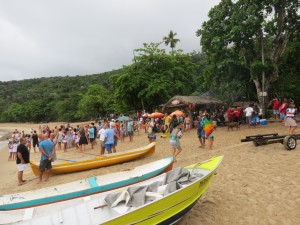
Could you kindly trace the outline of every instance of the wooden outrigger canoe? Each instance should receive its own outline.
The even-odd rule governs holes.
[[[171,170],[173,165],[173,157],[169,157],[159,160],[125,171],[109,174],[97,176],[64,184],[39,189],[30,191],[0,196],[0,210],[11,210],[30,207],[52,203],[86,196],[110,190],[118,188],[139,182],[149,179],[160,174]]]
[[[26,209],[0,212],[0,218],[12,216],[17,224],[30,225],[37,225],[41,224],[48,225],[58,225],[62,224],[66,225],[81,224],[89,225],[90,224],[146,224],[174,224],[192,208],[210,185],[215,175],[216,170],[223,160],[223,156],[215,157],[202,163],[195,164],[185,167],[186,170],[179,168],[186,173],[187,169],[189,178],[184,177],[176,176],[180,179],[174,180],[170,174],[178,169],[176,168],[169,172],[139,183],[127,187],[114,190],[89,196],[86,198],[79,198],[68,201]],[[136,197],[136,193],[140,190],[145,190],[142,195],[138,194],[143,198],[135,202],[142,203],[137,206],[132,204],[132,199]],[[172,191],[167,190],[169,185],[174,188],[174,181],[177,189]],[[118,202],[113,204],[109,203],[109,199]],[[186,181],[185,183],[180,182],[183,177]],[[160,185],[156,190],[154,185]],[[165,186],[165,181],[171,181],[168,183]],[[190,179],[192,175],[193,179]]]
[[[107,155],[97,156],[87,159],[83,160],[77,159],[79,160],[64,160],[61,162],[56,162],[52,164],[51,174],[60,174],[76,172],[103,167],[134,160],[140,158],[147,157],[155,153],[155,143],[150,143],[149,145],[131,150],[109,154]],[[32,161],[30,163],[33,172],[37,177],[39,174],[38,167],[39,169],[39,164]]]

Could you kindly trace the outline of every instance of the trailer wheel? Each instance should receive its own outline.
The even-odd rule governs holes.
[[[296,148],[297,144],[296,138],[292,136],[286,136],[283,141],[283,144],[286,150],[294,150]]]

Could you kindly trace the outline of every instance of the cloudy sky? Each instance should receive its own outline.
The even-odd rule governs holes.
[[[133,50],[142,47],[143,43],[158,42],[172,30],[177,33],[180,40],[176,48],[188,52],[200,50],[199,38],[196,37],[195,33],[206,19],[209,9],[217,4],[221,0],[25,0],[0,0],[0,81],[19,80],[39,77],[94,74],[118,69],[131,63],[133,58]]]

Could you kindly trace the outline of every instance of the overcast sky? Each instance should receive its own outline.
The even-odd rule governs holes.
[[[196,30],[200,28],[203,22],[207,20],[207,15],[211,7],[215,6],[221,0],[25,0],[0,0],[0,81],[19,80],[40,77],[74,75],[85,75],[105,72],[120,68],[124,65],[131,64],[133,57],[133,50],[143,47],[143,43],[158,42],[172,30],[177,33],[180,41],[175,48],[182,49],[186,52],[200,51],[199,39],[195,34]]]

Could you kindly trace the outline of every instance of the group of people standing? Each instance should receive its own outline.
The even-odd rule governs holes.
[[[27,182],[23,178],[23,172],[28,168],[30,157],[30,151],[31,141],[32,141],[35,153],[36,152],[35,148],[38,147],[41,154],[41,157],[39,167],[39,178],[38,183],[42,183],[43,174],[45,173],[45,181],[49,180],[50,171],[52,167],[52,163],[56,158],[56,150],[55,146],[57,145],[60,150],[62,142],[66,146],[67,134],[71,134],[75,136],[74,140],[78,140],[78,147],[83,152],[86,144],[87,145],[89,141],[93,147],[96,143],[96,138],[100,137],[100,148],[101,146],[100,154],[104,154],[105,148],[108,153],[116,152],[116,147],[118,138],[115,123],[112,122],[108,125],[106,121],[102,126],[100,122],[97,130],[93,123],[85,127],[79,127],[76,129],[69,127],[69,125],[58,128],[56,126],[54,130],[42,130],[38,135],[34,129],[28,140],[27,135],[22,135],[17,129],[13,132],[12,139],[8,139],[8,146],[10,154],[9,156],[9,160],[16,160],[18,171],[18,185],[22,185]],[[14,149],[15,153],[10,150],[12,145]],[[66,148],[64,148],[65,152]]]

